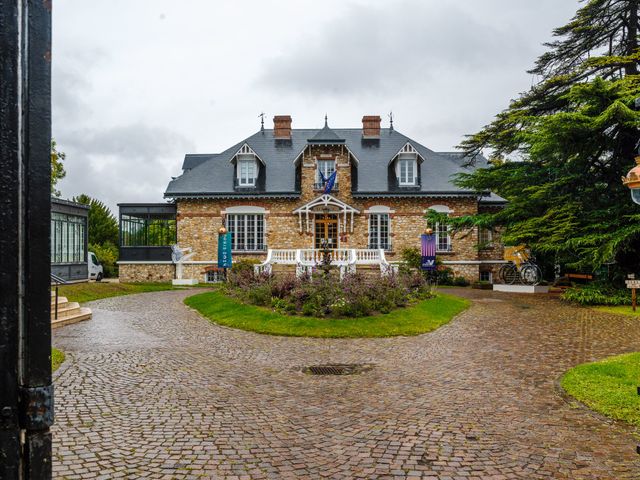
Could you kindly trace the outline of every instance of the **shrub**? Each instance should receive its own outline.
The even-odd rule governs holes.
[[[232,263],[231,272],[239,274],[246,272],[250,272],[253,273],[255,265],[261,262],[259,260],[253,259],[243,259]]]
[[[118,269],[117,262],[119,255],[118,247],[111,243],[107,242],[101,245],[97,244],[89,244],[89,251],[92,251],[97,257],[103,267],[103,273],[106,278],[113,278],[118,276]]]
[[[631,305],[631,295],[630,290],[617,288],[609,284],[599,283],[592,283],[587,285],[573,287],[566,290],[562,295],[562,299],[583,305]]]
[[[453,286],[466,287],[470,285],[470,283],[466,278],[458,276],[453,278],[453,283],[452,281]]]
[[[319,317],[358,317],[381,313],[388,313],[396,308],[405,306],[413,301],[428,298],[431,294],[424,277],[418,272],[413,272],[385,277],[369,277],[359,274],[347,275],[341,283],[331,276],[318,275],[311,277],[297,278],[293,276],[254,275],[244,268],[231,274],[227,286],[227,293],[243,301],[254,305],[270,307],[282,313],[297,314]]]
[[[421,251],[417,248],[413,247],[411,248],[404,248],[401,252],[401,257],[404,264],[411,269],[421,270]]]
[[[477,289],[488,290],[492,289],[493,285],[492,286],[491,282],[485,281],[476,281],[471,284],[472,289]]]
[[[271,290],[271,286],[268,282],[260,285],[256,285],[246,291],[244,296],[249,303],[260,306],[271,306],[271,301],[272,297]]]
[[[401,251],[402,264],[400,266],[400,272],[404,274],[412,272],[419,272],[422,276],[426,277],[428,272],[421,270],[421,253],[419,249],[415,247],[411,248],[406,248]],[[436,282],[440,285],[453,285],[454,277],[452,269],[443,265],[441,260],[437,258],[436,261]]]
[[[440,285],[453,285],[454,279],[453,269],[440,264],[437,267],[437,283]]]

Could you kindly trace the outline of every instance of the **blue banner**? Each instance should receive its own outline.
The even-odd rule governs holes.
[[[232,268],[232,243],[231,232],[228,232],[224,234],[219,234],[218,239],[218,268]]]
[[[427,271],[436,271],[436,236],[432,234],[422,234],[421,237],[421,269]]]

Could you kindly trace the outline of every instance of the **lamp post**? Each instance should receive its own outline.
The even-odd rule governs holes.
[[[622,183],[630,189],[631,195],[633,202],[640,205],[640,155],[635,157],[636,165],[629,171],[625,177],[622,177]],[[634,313],[636,309],[636,288],[632,288],[632,306]],[[627,282],[627,286],[633,285],[635,281],[635,275],[629,275],[629,279]],[[635,102],[637,109],[640,105],[640,97]],[[640,445],[636,445],[636,452],[640,455]],[[637,392],[640,396],[640,386],[637,386]]]

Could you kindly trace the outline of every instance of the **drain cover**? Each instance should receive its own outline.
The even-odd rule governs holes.
[[[308,366],[302,369],[306,373],[314,375],[351,375],[361,373],[370,370],[373,366],[362,364],[327,364],[325,365],[318,365]]]

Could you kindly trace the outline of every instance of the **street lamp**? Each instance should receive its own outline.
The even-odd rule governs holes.
[[[637,165],[632,169],[628,173],[626,177],[622,177],[622,183],[626,186],[631,190],[631,195],[632,199],[636,204],[640,204],[640,156],[636,156],[635,159]]]

